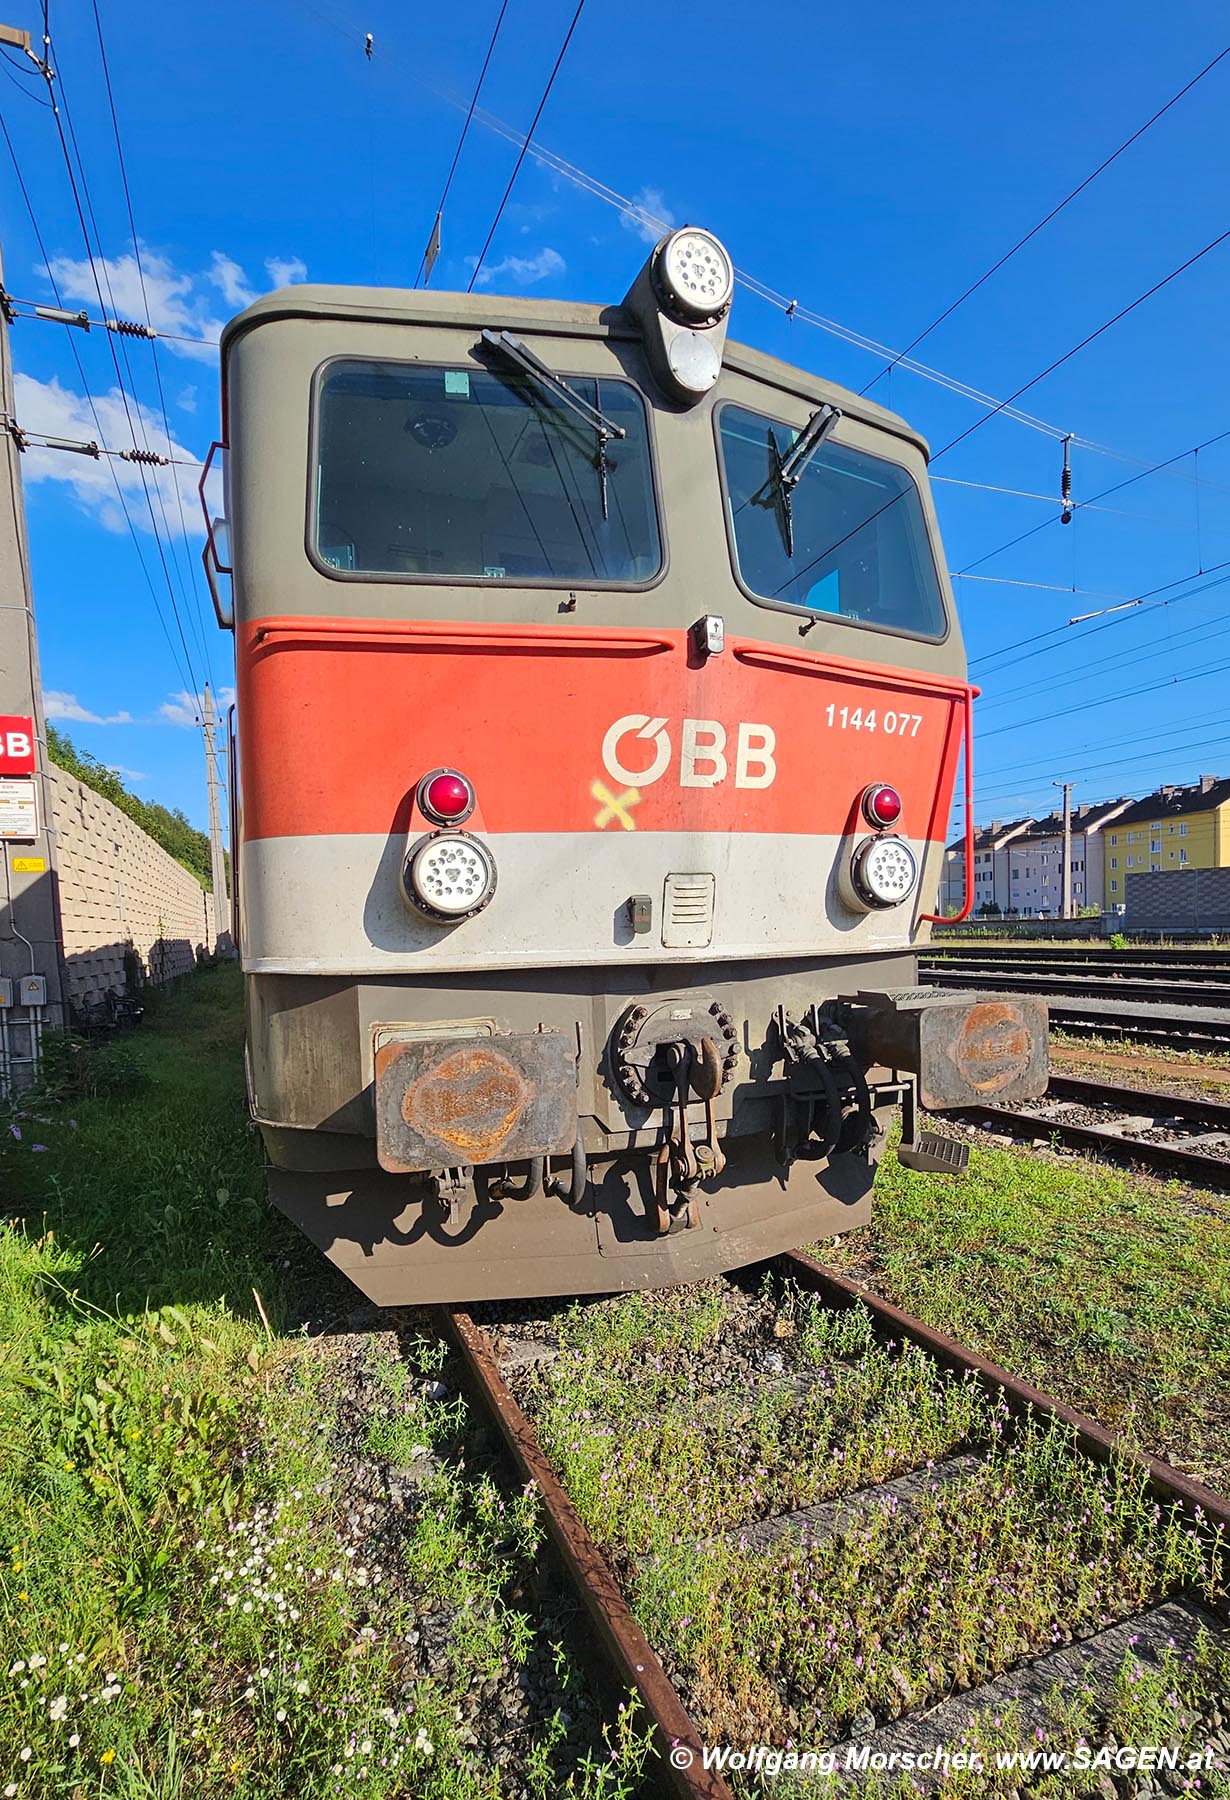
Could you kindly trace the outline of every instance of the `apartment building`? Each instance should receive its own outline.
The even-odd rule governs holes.
[[[976,829],[973,850],[973,914],[977,914],[981,908],[998,906],[1002,913],[1009,908],[1009,875],[1008,846],[1034,823],[1029,817],[1009,822],[993,821],[988,827]],[[951,913],[961,910],[965,896],[965,840],[960,837],[946,847],[942,874],[939,912]]]
[[[1008,907],[1019,914],[1042,916],[1062,916],[1064,838],[1062,812],[1034,822],[1014,842],[1009,860]],[[1106,885],[1108,854],[1107,825],[1116,825],[1135,804],[1129,796],[1106,802],[1085,804],[1073,808],[1071,816],[1071,902],[1074,915],[1089,906],[1104,910],[1110,899]]]
[[[1106,904],[1112,908],[1126,903],[1126,874],[1230,866],[1230,779],[1204,775],[1195,783],[1183,786],[1165,786],[1119,813],[1106,840]]]

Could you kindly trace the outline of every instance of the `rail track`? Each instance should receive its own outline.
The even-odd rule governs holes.
[[[958,1117],[999,1125],[1013,1136],[1031,1141],[1040,1138],[1107,1154],[1168,1176],[1178,1175],[1201,1186],[1230,1188],[1230,1103],[1202,1098],[1181,1098],[1169,1093],[1052,1073],[1045,1099],[1016,1107],[980,1107]]]
[[[1064,952],[946,946],[919,957],[919,979],[923,984],[939,987],[1036,994],[1047,998],[1053,1022],[1077,1034],[1128,1037],[1225,1053],[1230,1047],[1230,955],[1214,948],[1159,954],[1151,951]]]
[[[1230,1791],[1230,1651],[1225,1558],[1230,1502],[1167,1465],[1126,1447],[1100,1426],[800,1253],[766,1265],[763,1283],[735,1278],[696,1294],[632,1296],[564,1311],[536,1302],[439,1315],[519,1475],[540,1490],[551,1537],[619,1687],[635,1692],[656,1732],[660,1791],[702,1800],[758,1793],[775,1756],[806,1752],[832,1792],[854,1789],[873,1771],[919,1770],[920,1792],[938,1785],[942,1754],[992,1757],[1017,1713],[1030,1748],[1062,1745],[1058,1706],[1084,1708],[1086,1735],[1130,1731],[1136,1684],[1208,1682],[1207,1696],[1185,1700],[1182,1755],[1200,1756],[1204,1795]],[[988,1774],[986,1793],[1028,1792],[1030,1776]],[[1069,1791],[1134,1794],[1149,1788],[1082,1785],[1073,1777]],[[774,1792],[804,1792],[777,1777]]]

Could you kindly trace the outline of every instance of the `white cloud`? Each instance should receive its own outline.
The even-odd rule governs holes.
[[[81,704],[75,695],[58,690],[45,690],[43,695],[46,718],[53,722],[75,722],[93,724],[127,724],[133,722],[131,713],[124,711],[105,716],[97,714]]]
[[[242,266],[225,252],[213,250],[209,267],[202,274],[178,271],[168,258],[142,245],[140,265],[132,252],[111,258],[81,259],[58,257],[38,273],[52,277],[63,297],[85,306],[92,317],[97,313],[101,288],[107,315],[137,322],[148,320],[175,355],[217,363],[217,344],[224,322],[215,315],[216,298],[209,290],[219,291],[232,311],[243,309],[257,297]],[[274,257],[264,264],[272,286],[281,286],[306,279],[307,267],[300,257]]]
[[[204,709],[204,694],[194,694],[187,690],[180,690],[169,695],[160,707],[158,717],[159,721],[183,728],[195,729],[198,725]],[[214,694],[215,719],[221,720],[222,715],[236,697],[234,687],[221,687]]]
[[[241,266],[222,252],[215,250],[212,254],[210,269],[206,272],[206,278],[221,291],[229,306],[240,310],[253,302],[257,295],[247,285],[247,277]]]
[[[484,267],[478,275],[475,284],[478,288],[487,287],[497,280],[505,279],[516,285],[527,285],[563,275],[566,269],[565,259],[552,247],[545,247],[533,257],[507,256],[496,264]]]
[[[123,319],[144,322],[148,299],[149,321],[158,333],[170,334],[167,348],[178,355],[215,362],[222,321],[213,316],[209,300],[194,293],[194,277],[177,272],[166,258],[143,247],[140,268],[133,253],[91,261],[64,257],[53,259],[47,269],[64,298],[76,300],[94,314],[99,304],[94,274],[95,269],[108,311]]]
[[[96,516],[107,529],[119,532],[128,529],[116,483],[127,501],[129,515],[137,531],[154,532],[151,510],[163,530],[163,507],[171,535],[180,535],[180,514],[174,489],[178,485],[189,535],[203,537],[204,527],[197,488],[199,464],[192,451],[167,434],[160,415],[130,397],[126,404],[118,389],[95,394],[93,411],[85,398],[60,385],[54,377],[46,383],[20,372],[15,377],[17,416],[22,427],[30,433],[86,442],[99,442],[115,451],[132,445],[134,427],[139,448],[180,459],[173,467],[139,467],[114,456],[100,458],[30,445],[21,460],[25,483],[58,482],[70,488],[81,509]]]
[[[622,213],[620,221],[623,228],[635,233],[645,242],[653,246],[675,223],[675,216],[666,204],[661,190],[647,185],[632,197],[632,204],[637,209],[636,213]]]
[[[143,783],[150,779],[147,774],[129,769],[122,765],[114,765],[116,773],[133,783]]]
[[[177,396],[176,404],[183,410],[191,414],[196,413],[196,398],[198,390],[195,385],[190,384],[185,386]]]
[[[271,283],[275,289],[307,280],[307,266],[301,258],[293,257],[285,259],[271,257],[266,260],[265,267]]]

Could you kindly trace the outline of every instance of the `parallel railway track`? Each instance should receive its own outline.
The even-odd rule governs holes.
[[[962,1116],[999,1125],[1018,1138],[1053,1140],[1076,1148],[1093,1150],[1169,1176],[1178,1175],[1197,1184],[1217,1188],[1230,1188],[1230,1104],[1202,1098],[1181,1098],[1162,1092],[1052,1073],[1045,1099],[1016,1107],[981,1107]]]
[[[773,1278],[814,1301],[818,1327],[838,1344],[843,1321],[864,1308],[881,1376],[894,1358],[932,1368],[932,1404],[938,1394],[977,1395],[1001,1422],[1002,1442],[953,1442],[940,1454],[872,1471],[873,1479],[833,1485],[825,1503],[795,1512],[755,1502],[746,1486],[730,1498],[730,1518],[715,1519],[705,1509],[676,1521],[686,1544],[694,1540],[698,1568],[715,1546],[739,1537],[730,1554],[745,1576],[762,1553],[768,1582],[793,1559],[797,1582],[815,1579],[835,1543],[842,1555],[862,1532],[885,1535],[883,1554],[955,1493],[949,1530],[960,1533],[962,1497],[1028,1484],[1041,1428],[1063,1432],[1072,1466],[1100,1470],[1108,1509],[1131,1490],[1152,1497],[1154,1530],[1180,1532],[1185,1556],[1203,1558],[1205,1590],[1162,1578],[1135,1606],[1107,1597],[1104,1611],[1059,1604],[1050,1643],[1026,1642],[1023,1622],[1018,1654],[975,1649],[947,1671],[932,1667],[920,1687],[916,1667],[887,1710],[877,1698],[877,1713],[848,1701],[844,1715],[822,1699],[826,1678],[815,1663],[815,1641],[791,1642],[784,1622],[776,1638],[775,1661],[746,1694],[745,1743],[773,1745],[772,1726],[756,1712],[758,1691],[778,1723],[791,1717],[796,1745],[810,1682],[816,1722],[811,1745],[837,1759],[838,1792],[851,1745],[871,1745],[872,1753],[897,1754],[936,1741],[973,1741],[995,1715],[1018,1700],[1029,1711],[1052,1682],[1109,1688],[1128,1648],[1144,1666],[1203,1644],[1224,1650],[1230,1686],[1230,1628],[1226,1625],[1224,1567],[1218,1572],[1219,1543],[1230,1532],[1230,1502],[1169,1466],[1125,1446],[1100,1426],[804,1255],[786,1255],[769,1265]],[[592,1622],[596,1639],[623,1691],[633,1690],[653,1725],[659,1750],[660,1788],[689,1800],[724,1800],[760,1790],[752,1776],[732,1774],[733,1787],[725,1776],[740,1767],[707,1765],[706,1746],[731,1739],[729,1709],[715,1711],[683,1633],[695,1622],[681,1619],[664,1640],[659,1616],[637,1591],[649,1555],[635,1535],[620,1537],[619,1510],[604,1534],[584,1522],[604,1513],[574,1468],[571,1493],[565,1455],[535,1428],[552,1417],[542,1393],[548,1391],[555,1359],[564,1356],[555,1328],[559,1316],[531,1302],[516,1310],[527,1318],[510,1326],[510,1309],[503,1307],[488,1330],[467,1312],[447,1309],[440,1321],[462,1358],[473,1389],[524,1481],[534,1482],[542,1497],[551,1538]],[[775,1401],[747,1390],[727,1391],[691,1341],[698,1371],[694,1393],[686,1367],[679,1385],[649,1338],[643,1351],[613,1338],[611,1379],[644,1381],[644,1391],[666,1407],[673,1392],[685,1430],[711,1431],[715,1408],[729,1410],[733,1428],[751,1434],[747,1481],[755,1492],[771,1489],[764,1407],[804,1407],[807,1401],[789,1398],[813,1383],[839,1407],[843,1381],[857,1381],[860,1362],[847,1348],[830,1368],[800,1355],[791,1365],[772,1348],[779,1327],[772,1323],[763,1363],[774,1371]],[[1230,1737],[1210,1739],[1204,1792],[1219,1793],[1230,1778]],[[602,1483],[618,1481],[623,1434],[657,1427],[612,1417]],[[645,1465],[645,1481],[660,1488],[643,1496],[650,1511],[671,1506],[672,1462]],[[871,1615],[867,1642],[893,1650],[893,1593],[882,1596],[886,1614],[879,1632]],[[548,1372],[546,1391],[509,1341],[509,1332],[528,1331],[532,1362]],[[823,1629],[829,1596],[819,1591],[810,1630]],[[1095,1529],[1070,1520],[1055,1527],[1076,1534]],[[644,1307],[667,1306],[668,1296],[646,1296]],[[796,1455],[812,1455],[812,1445],[799,1441]],[[1130,1527],[1131,1555],[1143,1554]]]
[[[1164,960],[1151,952],[1062,953],[946,946],[920,956],[918,977],[923,984],[946,988],[1037,994],[1047,999],[1053,1022],[1076,1034],[1126,1037],[1224,1053],[1230,1049],[1230,955],[1217,949],[1165,954]]]

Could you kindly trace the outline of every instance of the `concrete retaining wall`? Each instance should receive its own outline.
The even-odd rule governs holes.
[[[207,896],[195,877],[109,801],[54,765],[50,768],[67,997],[80,1010],[102,999],[108,987],[125,992],[124,949],[131,943],[148,979],[160,984],[194,968],[198,946],[214,947]]]

